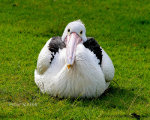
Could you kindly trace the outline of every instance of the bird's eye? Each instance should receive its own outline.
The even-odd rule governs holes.
[[[68,29],[68,32],[70,32],[70,29]]]
[[[84,32],[81,30],[80,33],[81,34]]]

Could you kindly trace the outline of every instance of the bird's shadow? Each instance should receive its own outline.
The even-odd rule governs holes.
[[[128,90],[123,88],[111,86],[111,87],[104,92],[100,97],[94,98],[68,98],[64,99],[68,102],[66,103],[77,106],[86,107],[90,106],[103,108],[104,109],[113,109],[128,110],[131,105],[133,102],[133,100],[135,105],[141,102],[142,101],[148,102],[147,101],[147,99],[142,96],[141,94],[141,96],[137,94],[134,94],[137,93],[136,91],[139,91],[140,88],[133,88]],[[62,98],[54,98],[56,99],[63,100],[61,99],[65,100]],[[136,92],[134,93],[134,90]],[[135,99],[136,97],[136,101]]]

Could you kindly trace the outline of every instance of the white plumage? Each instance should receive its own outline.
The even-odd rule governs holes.
[[[76,22],[71,22],[65,29],[64,33],[62,37],[62,41],[65,41],[66,36],[71,34],[74,32],[76,33],[81,37],[82,41],[76,46],[75,53],[74,63],[70,69],[67,68],[67,62],[66,58],[67,54],[67,47],[61,49],[60,48],[56,54],[52,53],[53,52],[49,50],[49,45],[52,39],[48,40],[47,42],[41,51],[38,58],[37,64],[37,68],[34,73],[35,81],[35,82],[42,92],[45,93],[45,92],[53,96],[66,97],[96,97],[101,95],[108,87],[110,83],[114,76],[114,68],[113,64],[111,60],[104,50],[101,47],[102,51],[102,62],[100,67],[99,62],[101,61],[97,58],[95,54],[83,45],[83,41],[84,42],[87,40],[85,34],[85,29],[83,24],[79,21],[74,21]],[[82,29],[82,31],[83,36],[78,34],[79,33]],[[70,30],[70,33],[67,33],[68,27]],[[52,56],[55,58],[51,61]],[[67,42],[66,45],[67,46]]]

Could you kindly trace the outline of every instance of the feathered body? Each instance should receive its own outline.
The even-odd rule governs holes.
[[[45,92],[53,96],[66,97],[96,97],[101,95],[108,87],[110,83],[114,76],[114,67],[111,60],[104,50],[102,49],[94,39],[95,38],[87,38],[87,40],[80,43],[76,46],[75,55],[73,66],[69,69],[68,70],[66,62],[67,50],[68,50],[66,46],[67,44],[63,41],[61,37],[54,37],[47,41],[47,42],[41,51],[38,58],[37,65],[37,69],[36,69],[34,74],[35,78],[35,82],[42,92],[45,93]]]

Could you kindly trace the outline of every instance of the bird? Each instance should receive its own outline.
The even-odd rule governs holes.
[[[48,40],[40,52],[37,61],[37,66],[34,72],[34,80],[36,84],[42,93],[47,94],[54,97],[67,98],[75,98],[79,97],[84,98],[89,98],[98,97],[102,95],[108,88],[110,84],[114,77],[115,69],[112,61],[108,55],[95,39],[94,37],[86,37],[86,29],[84,24],[81,20],[77,20],[69,23],[66,27],[61,37],[59,36],[53,37]]]

